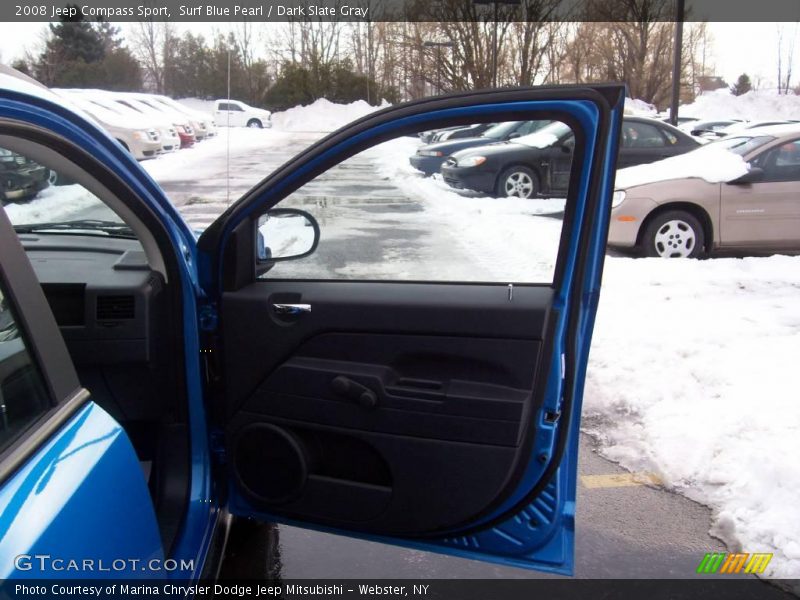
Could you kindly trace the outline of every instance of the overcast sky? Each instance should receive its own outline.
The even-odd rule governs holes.
[[[732,84],[740,73],[747,72],[753,80],[761,79],[762,87],[776,86],[777,68],[778,27],[783,27],[785,40],[800,33],[796,24],[756,23],[709,23],[708,27],[712,34],[714,42],[707,59],[709,63],[716,66],[716,73]],[[0,59],[7,64],[22,55],[27,48],[36,48],[41,32],[47,26],[42,23],[0,23]],[[176,28],[180,31],[191,29],[194,33],[212,34],[215,30],[226,33],[231,25],[227,23],[175,23]],[[800,81],[800,42],[795,46],[795,71],[793,86]],[[122,23],[123,34],[134,24]]]

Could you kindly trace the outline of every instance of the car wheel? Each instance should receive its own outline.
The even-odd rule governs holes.
[[[499,178],[497,188],[497,193],[498,197],[506,197],[510,196],[528,199],[536,196],[539,191],[539,181],[537,176],[530,168],[522,166],[514,166],[504,171]]]
[[[262,122],[258,119],[252,119],[247,122],[247,127],[250,128],[262,128]]]
[[[668,211],[657,216],[647,225],[642,242],[645,256],[668,258],[698,258],[704,254],[705,246],[704,232],[701,224],[695,216],[685,211]]]

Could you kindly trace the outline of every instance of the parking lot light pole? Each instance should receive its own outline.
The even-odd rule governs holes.
[[[670,112],[670,122],[673,126],[677,125],[680,90],[681,63],[683,28],[684,10],[684,0],[676,0],[674,47],[672,81],[672,90]]]
[[[423,47],[435,47],[437,56],[437,95],[441,95],[441,48],[445,47],[450,48],[454,46],[453,42],[440,42],[427,41],[423,42]]]
[[[521,5],[521,0],[472,0],[475,5],[493,4],[493,20],[492,43],[492,87],[497,88],[498,59],[498,37],[497,33],[498,11],[498,4]]]

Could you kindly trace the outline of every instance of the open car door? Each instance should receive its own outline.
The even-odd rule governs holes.
[[[566,574],[572,571],[579,418],[586,366],[603,265],[624,92],[622,85],[486,91],[424,100],[375,112],[315,143],[262,182],[221,216],[199,239],[200,277],[211,301],[204,307],[214,419],[223,440],[229,509],[233,514],[313,527],[413,547]],[[480,197],[468,191],[457,195],[444,181],[409,175],[403,167],[418,144],[416,132],[465,124],[516,120],[561,121],[574,132],[569,187],[560,209],[539,214],[558,200]],[[544,180],[546,165],[502,164],[473,150],[447,159],[473,177],[519,177],[519,186]],[[557,142],[545,135],[525,141],[540,148]]]

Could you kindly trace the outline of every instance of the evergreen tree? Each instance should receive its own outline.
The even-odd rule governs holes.
[[[120,43],[119,29],[106,22],[93,23],[84,19],[78,10],[74,17],[65,17],[58,23],[49,25],[49,37],[43,51],[33,65],[33,75],[44,84],[53,87],[98,87],[107,89],[133,91],[141,88],[140,67],[128,50]]]
[[[747,74],[741,74],[738,78],[735,84],[731,86],[730,90],[733,95],[738,96],[742,95],[752,90],[752,84],[750,79]]]

